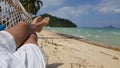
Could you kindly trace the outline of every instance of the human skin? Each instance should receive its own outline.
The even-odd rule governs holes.
[[[47,25],[49,21],[49,17],[47,17],[43,19],[40,17],[36,17],[38,18],[35,18],[31,24],[23,22],[22,21],[13,27],[10,28],[5,30],[6,31],[10,33],[14,38],[16,43],[16,47],[18,48],[19,47],[23,44],[29,43],[33,43],[36,44],[37,39],[36,41],[37,36],[33,33],[38,32],[40,32],[41,31],[43,26]]]

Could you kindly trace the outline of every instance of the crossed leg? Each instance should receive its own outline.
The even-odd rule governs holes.
[[[42,17],[38,17],[34,19],[32,23],[33,24],[24,23],[26,22],[21,22],[15,26],[5,30],[10,33],[14,38],[16,43],[16,46],[17,48],[21,46],[26,40],[30,38],[31,40],[31,36],[30,35],[36,32],[40,32],[41,31],[43,26],[47,25],[49,21],[49,17],[47,17],[43,19],[40,18]],[[32,35],[32,37],[33,37],[33,36]]]
[[[32,32],[24,42],[21,47],[17,49],[17,50],[14,54],[14,55],[20,62],[21,63],[26,67],[24,68],[46,68],[44,57],[41,50],[37,45],[38,45],[37,42],[38,39],[36,34],[33,32],[33,34]],[[49,18],[46,18],[42,20],[41,19],[40,21],[41,17],[38,17],[34,19],[32,23],[32,26],[31,25],[32,29],[36,29],[37,32],[40,32],[41,31],[43,26],[48,24]],[[34,28],[33,26],[34,24],[35,26]],[[24,37],[23,35],[22,37]]]

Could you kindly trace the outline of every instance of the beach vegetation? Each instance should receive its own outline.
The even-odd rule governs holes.
[[[76,27],[78,26],[71,21],[71,20],[57,17],[49,14],[47,13],[41,15],[43,19],[45,17],[50,17],[50,21],[48,25],[50,27]]]
[[[38,11],[39,11],[43,4],[41,0],[20,0],[20,2],[21,2],[23,6],[29,14],[34,15],[36,15]]]
[[[76,27],[78,26],[71,21],[72,20],[61,18],[59,18],[55,16],[45,13],[45,14],[40,15],[44,18],[45,17],[50,17],[50,21],[48,25],[48,26],[53,27]],[[43,4],[41,0],[20,0],[20,2],[21,2],[23,6],[29,14],[34,15],[36,15],[38,11],[39,11]]]

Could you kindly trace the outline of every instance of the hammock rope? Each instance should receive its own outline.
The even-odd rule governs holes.
[[[26,11],[19,0],[0,0],[0,25],[2,25],[6,27],[4,28],[8,28],[13,26],[17,24],[21,21],[26,21],[24,22],[31,23],[32,22],[32,18]]]

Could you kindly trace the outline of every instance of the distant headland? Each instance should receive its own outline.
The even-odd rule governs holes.
[[[111,25],[109,26],[105,26],[102,28],[115,28],[115,27]]]
[[[76,27],[78,26],[71,21],[67,19],[59,18],[55,16],[53,16],[49,14],[46,13],[41,15],[42,18],[46,17],[50,17],[50,21],[48,25],[50,27]]]

